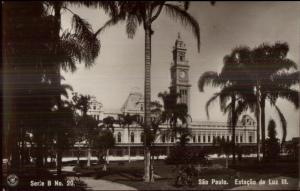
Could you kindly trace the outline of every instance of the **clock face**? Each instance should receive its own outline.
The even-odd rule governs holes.
[[[180,79],[185,79],[186,77],[186,72],[184,71],[180,71],[179,75]]]

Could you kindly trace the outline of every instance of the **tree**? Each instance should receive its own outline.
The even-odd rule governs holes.
[[[162,122],[168,124],[170,128],[170,130],[169,134],[177,136],[178,135],[179,143],[181,146],[185,146],[188,141],[188,136],[190,136],[190,133],[188,129],[188,121],[190,117],[188,113],[187,105],[182,103],[177,103],[177,99],[180,95],[180,94],[172,92],[168,93],[169,92],[158,93],[158,97],[160,97],[163,101],[164,110],[162,112]]]
[[[221,140],[218,136],[218,138],[213,140],[213,145],[217,150],[219,154],[225,154],[226,156],[226,160],[225,167],[228,168],[228,162],[229,156],[232,151],[231,152],[232,147],[232,143],[228,140],[225,140],[224,136]]]
[[[200,90],[205,84],[211,84],[215,86],[225,87],[232,92],[238,93],[238,97],[234,99],[238,101],[237,110],[240,113],[250,108],[255,113],[257,121],[257,153],[260,153],[260,133],[262,124],[264,124],[265,116],[264,106],[265,104],[265,100],[269,100],[272,106],[274,106],[280,118],[284,132],[286,128],[286,121],[280,110],[275,104],[280,95],[293,103],[298,108],[298,97],[299,93],[295,90],[291,89],[291,86],[299,82],[298,76],[299,72],[288,72],[287,69],[293,68],[297,67],[294,62],[286,58],[288,47],[285,43],[275,43],[276,44],[271,46],[264,44],[257,48],[251,49],[248,47],[239,47],[233,50],[232,53],[224,58],[224,66],[221,73],[219,75],[213,72],[208,72],[202,75],[202,79],[199,80],[199,86]],[[208,104],[224,93],[222,89],[221,92],[217,93],[209,100]],[[226,101],[228,98],[224,95],[222,99]],[[231,108],[236,105],[232,101]],[[229,108],[220,103],[223,108]],[[262,130],[262,137],[264,137],[264,130]],[[264,138],[262,138],[262,145],[264,145]],[[257,159],[260,160],[259,154],[257,154]]]
[[[252,87],[249,87],[250,84],[244,83],[243,72],[239,64],[241,60],[248,59],[245,55],[247,55],[248,49],[243,47],[238,47],[229,54],[224,57],[223,62],[223,67],[220,73],[214,72],[212,71],[204,72],[199,79],[198,84],[199,92],[203,92],[205,86],[210,85],[213,87],[218,87],[222,89],[213,95],[206,103],[206,114],[209,119],[209,106],[219,97],[221,112],[228,113],[228,123],[230,126],[232,133],[232,140],[231,140],[233,160],[232,161],[233,165],[235,165],[236,158],[235,139],[235,129],[240,115],[249,107],[253,110],[253,104],[248,103],[250,102],[252,103],[254,99],[254,95],[252,91]],[[236,57],[237,54],[243,55],[240,57]]]
[[[131,125],[135,122],[137,122],[136,115],[130,115],[128,112],[127,114],[123,114],[119,115],[119,120],[121,124],[121,125],[123,128],[127,128],[128,136],[128,142],[130,138],[130,125]],[[131,153],[130,152],[130,143],[128,146],[128,162],[130,162],[130,157]]]
[[[100,162],[102,158],[103,160],[103,156],[105,156],[104,162],[103,171],[106,171],[107,169],[108,159],[108,155],[109,149],[113,147],[115,144],[115,140],[112,132],[108,129],[101,129],[98,133],[93,142],[93,147],[98,150],[98,159]]]
[[[76,93],[74,93],[72,99],[75,108],[79,110],[81,112],[81,116],[78,121],[77,126],[77,127],[83,134],[84,139],[88,148],[87,165],[89,167],[90,167],[91,153],[91,148],[93,139],[95,135],[95,131],[97,130],[98,126],[98,121],[96,120],[92,117],[87,115],[87,113],[90,108],[90,104],[91,96],[89,95],[84,95]]]
[[[74,111],[72,106],[68,102],[64,102],[67,104],[61,105],[63,106],[56,109],[52,114],[54,119],[51,124],[55,134],[54,140],[55,146],[57,153],[57,174],[59,175],[61,174],[62,162],[62,155],[64,150],[68,149],[74,145],[73,138],[72,140],[74,130],[73,128],[75,125]]]
[[[103,126],[106,128],[111,130],[113,134],[114,132],[114,124],[116,121],[112,116],[108,116],[104,118],[103,121]]]
[[[271,106],[274,106],[280,118],[283,130],[283,136],[282,141],[284,142],[286,134],[286,121],[280,110],[276,105],[276,101],[279,97],[290,101],[297,109],[299,106],[299,91],[292,88],[292,86],[299,83],[299,71],[293,72],[292,70],[297,68],[296,63],[287,57],[289,47],[287,43],[282,43],[278,42],[271,45],[265,43],[251,50],[248,48],[249,51],[245,53],[244,57],[248,58],[240,62],[241,69],[243,67],[244,80],[252,86],[256,96],[257,131],[258,142],[257,145],[258,152],[260,148],[259,140],[260,138],[260,130],[262,137],[262,152],[265,156],[265,103],[267,99],[270,102]],[[237,57],[241,57],[238,53]],[[258,156],[258,160],[260,160],[259,154]]]
[[[270,159],[275,160],[278,158],[280,152],[280,148],[279,139],[276,138],[277,133],[276,130],[276,124],[274,120],[272,118],[269,122],[268,129],[268,137],[269,137],[266,141],[266,159]]]
[[[198,51],[200,46],[200,31],[199,26],[197,22],[187,11],[190,3],[186,2],[182,5],[172,3],[168,3],[164,1],[160,1],[158,2],[118,2],[119,11],[117,15],[110,20],[101,28],[96,32],[96,34],[100,33],[105,28],[112,25],[124,20],[127,22],[126,27],[126,31],[129,38],[133,38],[137,29],[138,25],[142,25],[144,29],[145,33],[145,84],[144,99],[145,99],[144,126],[149,129],[151,125],[150,113],[151,93],[151,37],[153,34],[152,25],[154,22],[160,15],[164,8],[166,14],[176,21],[178,20],[182,22],[180,23],[185,26],[189,26],[197,40],[198,46]],[[153,177],[150,177],[150,161],[151,155],[149,147],[145,146],[145,172],[144,179],[147,183],[153,181]]]
[[[45,66],[43,54],[47,49],[44,47],[49,43],[47,38],[50,34],[47,25],[48,23],[46,18],[43,14],[43,8],[42,3],[38,2],[23,3],[9,2],[3,2],[2,4],[4,20],[4,26],[3,37],[4,41],[3,46],[4,69],[5,79],[4,93],[6,112],[5,111],[6,125],[8,131],[7,146],[6,150],[7,158],[11,158],[12,167],[17,169],[19,166],[19,159],[18,144],[24,137],[26,131],[29,126],[28,122],[33,122],[32,114],[36,113],[33,110],[48,111],[47,105],[49,97],[45,97],[45,102],[41,102],[39,94],[42,87],[41,80],[44,73],[43,70]],[[36,120],[34,125],[34,127],[41,126],[41,121]],[[27,107],[31,104],[37,107]]]
[[[43,128],[45,120],[51,112],[52,107],[61,105],[60,94],[56,94],[54,103],[53,98],[47,97],[41,97],[40,88],[45,88],[41,84],[45,85],[49,82],[52,86],[47,86],[49,91],[58,92],[54,89],[60,89],[61,85],[60,67],[74,71],[76,62],[85,61],[88,66],[97,57],[100,46],[99,42],[92,32],[88,23],[81,19],[78,15],[74,14],[73,21],[74,34],[66,31],[61,31],[60,14],[61,9],[68,10],[63,2],[33,2],[27,3],[5,2],[3,6],[5,14],[5,29],[4,33],[5,43],[4,42],[5,50],[4,55],[8,78],[8,84],[12,85],[12,89],[6,91],[12,99],[8,101],[7,107],[12,109],[8,113],[9,137],[9,144],[13,147],[6,150],[11,151],[17,151],[17,137],[18,131],[29,125],[24,123],[22,119],[33,122],[37,130],[36,135],[37,145],[40,150],[44,135]],[[36,116],[32,117],[38,120],[26,120],[30,117],[26,114],[31,112],[23,112],[28,108],[25,103],[30,103],[33,105],[43,104],[43,115],[33,112]],[[13,161],[13,167],[18,157],[18,153],[7,154],[12,155]],[[38,154],[38,166],[43,165],[40,161],[40,157]],[[16,80],[23,83],[15,83]],[[19,112],[22,115],[14,115]],[[22,134],[26,131],[21,130]]]

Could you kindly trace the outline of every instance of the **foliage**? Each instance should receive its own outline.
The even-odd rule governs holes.
[[[298,108],[298,100],[299,92],[291,88],[295,84],[299,83],[299,71],[293,72],[292,69],[296,69],[296,63],[286,57],[289,50],[288,44],[278,42],[272,45],[264,44],[252,49],[248,48],[250,47],[243,46],[235,48],[230,54],[224,57],[224,64],[221,73],[211,72],[212,71],[206,72],[200,77],[198,84],[200,91],[203,91],[204,86],[209,84],[215,87],[220,87],[221,91],[217,93],[207,102],[206,107],[207,117],[208,115],[208,108],[210,104],[218,98],[220,98],[220,107],[223,112],[227,112],[230,111],[228,120],[234,131],[234,128],[239,116],[246,110],[254,111],[257,118],[257,132],[259,135],[262,130],[262,138],[263,152],[264,154],[265,136],[264,130],[265,118],[265,103],[267,99],[272,106],[274,106],[278,114],[282,125],[283,132],[282,143],[285,139],[287,123],[281,111],[276,105],[276,100],[279,98],[287,99]],[[227,103],[231,98],[231,103]]]
[[[162,99],[163,103],[163,110],[161,114],[161,117],[162,123],[166,123],[170,126],[170,131],[168,132],[164,132],[166,133],[168,137],[176,135],[178,135],[180,146],[185,146],[189,139],[188,138],[190,135],[190,131],[188,128],[188,121],[190,117],[189,113],[188,115],[187,105],[182,103],[177,103],[177,99],[180,95],[176,93],[172,92],[168,93],[169,92],[162,92],[164,93],[159,93],[158,96]]]
[[[151,37],[154,32],[152,29],[152,25],[155,20],[159,17],[163,9],[168,16],[176,21],[180,21],[182,26],[188,27],[192,30],[193,34],[197,39],[198,51],[200,50],[200,28],[197,22],[187,11],[188,8],[187,3],[183,3],[184,7],[180,1],[179,5],[177,4],[169,3],[165,1],[161,1],[157,2],[152,1],[146,2],[147,1],[139,2],[131,2],[123,1],[125,2],[117,1],[117,7],[119,8],[119,12],[111,18],[107,23],[96,32],[96,35],[102,31],[109,26],[114,25],[125,20],[126,24],[126,31],[129,38],[133,38],[138,26],[141,25],[143,26],[145,34],[145,101],[145,108],[144,117],[145,121],[144,126],[145,129],[150,128],[151,124],[151,114],[150,110],[151,96]],[[150,143],[146,142],[145,144],[146,148],[145,169],[145,180],[149,183],[152,179],[150,167],[150,159],[151,155],[148,144]]]
[[[93,143],[93,147],[97,149],[104,150],[106,150],[113,147],[115,143],[115,140],[113,134],[110,130],[105,129],[101,129],[95,137]]]
[[[178,145],[172,150],[171,150],[170,154],[165,160],[166,164],[196,164],[209,165],[209,162],[206,157],[206,154],[202,152],[198,153],[195,153],[195,152],[184,147]]]
[[[280,148],[279,139],[276,138],[276,133],[277,135],[276,128],[276,124],[274,120],[272,118],[269,122],[268,129],[268,135],[269,137],[266,141],[266,158],[269,159],[274,160],[278,158],[280,152]]]
[[[79,94],[75,92],[76,93],[72,93],[73,97],[72,95],[72,101],[75,109],[78,109],[81,113],[83,115],[87,115],[88,110],[90,109],[91,104],[90,100],[91,102],[91,96],[89,95],[85,95]]]

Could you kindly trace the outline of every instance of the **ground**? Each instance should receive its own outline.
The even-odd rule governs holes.
[[[244,160],[237,165],[236,169],[230,168],[223,168],[225,163],[224,159],[213,160],[213,165],[207,169],[202,169],[198,177],[200,179],[209,181],[208,185],[199,185],[192,187],[185,186],[177,187],[174,185],[176,177],[178,173],[178,168],[174,165],[166,165],[163,160],[155,161],[154,165],[155,173],[158,176],[154,183],[146,183],[142,181],[143,171],[143,161],[136,161],[121,163],[114,162],[109,164],[109,168],[106,173],[102,172],[101,167],[97,166],[94,166],[90,169],[80,169],[76,168],[74,169],[81,173],[81,179],[87,184],[88,189],[95,190],[188,190],[221,190],[228,189],[247,190],[251,189],[255,190],[260,189],[278,190],[291,189],[298,189],[298,163],[282,162],[275,164],[271,163],[260,165],[255,164],[252,159]],[[251,182],[256,181],[257,185],[239,185],[235,184],[235,179],[240,180],[242,179],[246,181],[251,179]],[[223,180],[222,184],[216,185],[211,182],[213,179],[218,180]],[[258,185],[259,179],[260,180],[265,180],[265,185]],[[288,184],[281,184],[285,182],[285,178]],[[227,180],[227,185],[223,183]]]
[[[110,162],[106,172],[102,172],[102,166],[96,164],[89,168],[84,167],[80,168],[75,166],[76,162],[72,163],[65,163],[63,169],[63,177],[56,177],[56,169],[51,169],[39,171],[28,168],[23,170],[20,180],[23,180],[23,188],[31,180],[36,179],[48,180],[51,179],[56,180],[58,179],[76,181],[76,185],[82,185],[75,189],[79,191],[94,190],[231,190],[293,190],[298,189],[299,169],[298,161],[284,161],[278,162],[270,161],[263,164],[256,164],[254,158],[250,159],[244,159],[236,164],[236,168],[224,168],[225,164],[225,159],[215,159],[211,160],[212,166],[202,168],[198,174],[196,180],[202,180],[192,187],[184,186],[178,187],[174,185],[178,172],[178,166],[165,164],[164,160],[156,160],[154,163],[154,170],[156,178],[154,183],[146,183],[142,181],[144,161],[118,162]],[[251,184],[235,184],[236,180],[243,180]],[[74,187],[67,187],[61,187],[61,190],[74,190]],[[219,180],[219,184],[213,184],[212,179]],[[42,187],[36,187],[30,190],[43,190]],[[265,184],[258,185],[260,180],[264,180]],[[251,185],[255,180],[257,184]],[[224,184],[225,180],[228,184]],[[204,184],[207,180],[207,185]]]

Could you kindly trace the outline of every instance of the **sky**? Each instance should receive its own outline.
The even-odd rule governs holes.
[[[167,91],[171,81],[170,70],[172,59],[172,49],[178,34],[180,34],[187,47],[187,57],[190,67],[189,79],[191,86],[191,115],[194,121],[204,120],[217,121],[226,121],[227,116],[221,113],[217,101],[210,109],[211,116],[208,120],[205,111],[206,101],[219,89],[207,87],[204,92],[199,92],[197,85],[200,76],[206,71],[220,71],[223,65],[223,59],[225,55],[230,53],[233,48],[243,45],[253,48],[263,43],[288,42],[290,49],[288,57],[299,65],[300,61],[300,2],[216,2],[214,7],[208,2],[191,2],[188,12],[199,22],[201,33],[201,43],[200,52],[197,51],[197,43],[191,31],[166,15],[164,10],[160,16],[153,24],[154,33],[152,37],[152,63],[151,76],[152,100],[160,100],[157,96],[159,92]],[[83,67],[83,64],[78,65],[78,69],[75,73],[63,72],[65,83],[73,86],[74,91],[95,96],[99,102],[103,103],[104,110],[119,110],[130,92],[138,90],[143,93],[144,87],[144,31],[141,25],[133,39],[128,38],[123,22],[104,31],[99,37],[101,44],[100,54],[96,60],[94,66],[88,69]],[[277,104],[286,117],[288,125],[287,140],[299,135],[299,110],[294,109],[293,105],[283,100],[278,100]],[[69,7],[72,11],[79,15],[90,23],[94,31],[103,25],[110,18],[100,9],[89,9],[82,7]],[[266,123],[272,118],[277,122],[278,137],[281,137],[281,126],[274,108],[267,104],[266,109]],[[71,28],[71,14],[65,11],[62,16],[62,23],[63,29]]]

